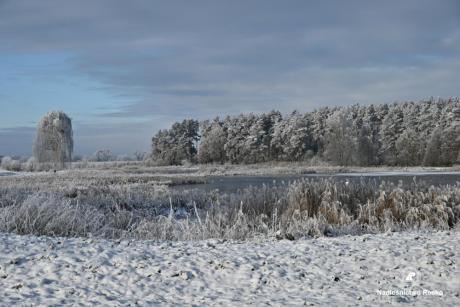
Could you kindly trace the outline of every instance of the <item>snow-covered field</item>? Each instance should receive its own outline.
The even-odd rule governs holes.
[[[80,238],[76,239],[23,236],[0,233],[0,305],[42,305],[141,305],[148,306],[153,304],[170,305],[272,305],[277,306],[300,305],[366,305],[370,306],[407,303],[428,306],[458,306],[460,302],[460,270],[459,266],[460,234],[458,230],[447,232],[412,232],[330,238],[305,239],[294,241],[251,241],[240,243],[211,240],[192,242],[160,242],[124,241],[120,242]],[[406,292],[387,296],[389,290]]]

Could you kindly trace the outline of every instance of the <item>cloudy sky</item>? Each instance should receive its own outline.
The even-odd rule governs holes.
[[[77,1],[50,0],[32,1],[0,0],[0,154],[30,154],[36,123],[43,114],[50,110],[64,110],[73,120],[76,152],[84,154],[106,148],[116,153],[131,153],[137,150],[149,150],[151,136],[159,129],[167,127],[176,120],[191,117],[200,119],[244,112],[261,112],[277,109],[285,113],[295,110],[308,111],[326,105],[366,104],[440,97],[460,96],[460,1],[419,0],[397,1],[274,1],[270,0],[148,1],[81,0]]]

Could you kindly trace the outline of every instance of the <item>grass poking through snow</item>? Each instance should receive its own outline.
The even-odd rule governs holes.
[[[316,181],[302,180],[286,185],[275,187],[249,187],[235,193],[225,194],[197,190],[178,191],[159,184],[157,178],[129,176],[108,177],[96,176],[92,172],[75,174],[71,172],[55,176],[42,175],[3,179],[0,186],[0,231],[24,234],[76,237],[92,236],[113,239],[196,240],[214,238],[243,240],[258,237],[277,237],[293,239],[304,236],[313,236],[368,233],[417,229],[448,229],[456,226],[460,215],[460,185],[432,187],[420,183],[405,187],[385,183],[378,185],[373,181],[364,181],[348,184],[324,180]]]

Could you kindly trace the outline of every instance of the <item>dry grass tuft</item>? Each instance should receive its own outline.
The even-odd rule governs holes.
[[[0,187],[0,230],[13,233],[55,236],[94,236],[112,239],[197,240],[212,238],[243,240],[256,237],[298,238],[304,236],[317,236],[420,229],[448,229],[456,226],[460,216],[460,185],[432,187],[418,183],[406,188],[385,183],[378,186],[373,181],[345,184],[323,179],[319,181],[300,180],[289,185],[273,187],[263,186],[258,188],[250,187],[235,193],[206,192],[196,189],[181,191],[158,184],[158,178],[132,175],[100,176],[95,171],[69,172],[58,176],[46,175],[2,179]]]

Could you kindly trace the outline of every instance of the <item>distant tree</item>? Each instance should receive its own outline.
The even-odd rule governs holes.
[[[147,154],[146,152],[138,151],[137,151],[133,154],[134,160],[138,161],[142,161],[146,158]]]
[[[433,132],[427,145],[423,161],[423,165],[430,166],[438,166],[442,165],[442,163],[440,159],[441,155],[442,135],[441,130],[440,128],[436,128]]]
[[[227,133],[227,139],[225,143],[224,148],[227,160],[233,163],[242,163],[245,155],[247,151],[245,147],[245,142],[249,134],[249,129],[252,124],[251,121],[251,115],[241,115],[237,117],[227,117],[224,121],[224,128]]]
[[[33,148],[34,156],[39,163],[51,164],[55,167],[64,168],[66,163],[70,163],[72,160],[73,144],[73,136],[71,119],[64,112],[49,112],[41,119],[38,125],[36,137]]]
[[[31,172],[34,171],[39,170],[39,166],[37,162],[36,161],[35,157],[29,157],[25,163],[23,164],[24,166],[24,170]]]
[[[366,166],[374,164],[376,156],[376,152],[372,137],[372,132],[371,128],[367,125],[363,125],[359,130],[356,142],[356,150],[354,160],[360,165]]]
[[[460,107],[456,107],[451,110],[446,117],[445,128],[443,129],[441,147],[441,154],[440,159],[444,165],[451,165],[456,163],[457,157],[460,150]]]
[[[224,147],[226,142],[227,136],[222,122],[217,117],[213,122],[205,121],[201,123],[201,143],[199,147],[198,154],[198,161],[201,163],[221,163],[225,162],[226,158]]]
[[[202,163],[216,162],[247,163],[282,160],[287,161],[299,161],[315,157],[323,158],[335,164],[352,165],[450,165],[456,162],[460,149],[460,103],[457,98],[447,99],[431,99],[425,101],[363,106],[357,104],[347,107],[322,108],[306,113],[294,112],[286,117],[276,110],[265,114],[246,114],[201,122],[201,142],[199,146],[198,161]],[[166,164],[179,164],[183,160],[194,160],[196,153],[196,143],[200,136],[197,128],[198,122],[185,122],[173,124],[171,129],[159,131],[153,139],[152,158]]]
[[[360,112],[360,119],[355,119],[354,124],[354,128],[357,139],[356,142],[356,146],[357,146],[354,159],[356,163],[363,166],[376,165],[380,163],[379,153],[380,145],[379,134],[382,115],[379,107],[376,108],[372,105],[365,107],[361,107]],[[360,125],[356,124],[360,123]]]
[[[110,150],[106,149],[101,149],[103,150],[98,150],[91,155],[89,159],[90,161],[101,162],[115,161],[116,159],[116,157]]]
[[[325,140],[324,140],[326,133],[326,120],[331,114],[337,110],[337,108],[324,107],[310,113],[311,125],[311,134],[313,142],[313,152],[318,155],[322,155],[325,149]]]
[[[384,164],[389,165],[395,165],[398,163],[397,156],[396,142],[399,136],[403,130],[403,121],[404,119],[402,110],[400,105],[394,103],[389,109],[388,113],[383,120],[380,132],[381,151],[381,155],[383,158]]]
[[[265,114],[261,116],[255,116],[252,121],[250,126],[248,128],[248,134],[244,142],[244,154],[242,162],[247,163],[255,163],[267,161],[269,157],[269,153],[270,137],[269,132],[267,128],[265,118]]]
[[[197,143],[199,139],[199,122],[192,119],[188,119],[179,123],[177,122],[168,130],[160,130],[152,139],[152,154],[151,156],[153,160],[159,163],[171,165],[177,165],[185,161],[194,162],[197,152]]]
[[[325,137],[325,147],[324,155],[327,159],[335,164],[342,165],[349,165],[353,164],[354,153],[356,150],[356,140],[353,135],[352,130],[352,123],[349,110],[345,109],[340,109],[327,119],[327,131]]]
[[[314,149],[312,136],[311,125],[312,123],[308,117],[297,112],[294,112],[282,120],[278,121],[274,123],[273,131],[271,141],[271,150],[277,158],[277,160],[292,161],[304,160],[307,151]]]
[[[397,165],[410,166],[420,165],[422,161],[424,152],[421,146],[422,142],[421,142],[418,134],[412,129],[407,129],[399,136],[395,144],[397,153]]]
[[[263,121],[264,122],[265,138],[264,142],[267,146],[266,159],[271,161],[276,160],[280,160],[279,153],[276,147],[275,147],[273,138],[274,136],[275,128],[283,119],[282,115],[279,111],[273,110],[268,113],[262,115]]]
[[[16,159],[11,158],[13,157],[8,156],[4,156],[0,161],[0,167],[6,170],[15,171],[20,171],[21,167],[20,162]]]

